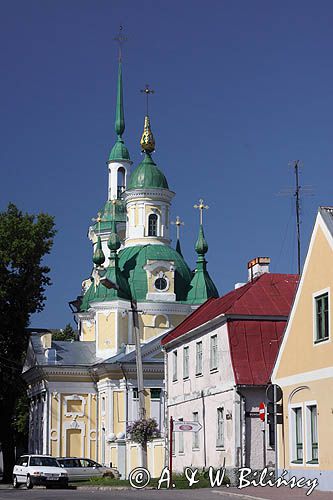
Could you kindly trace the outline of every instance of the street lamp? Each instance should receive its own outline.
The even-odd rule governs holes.
[[[138,390],[139,406],[139,419],[145,419],[146,415],[145,403],[143,371],[141,350],[140,341],[139,327],[138,316],[137,301],[135,299],[131,299],[131,310],[132,314],[134,335],[135,343],[136,355],[137,377]],[[106,270],[102,269],[97,269],[99,277],[99,282],[108,289],[112,289],[121,290],[118,284],[110,280],[106,276]],[[142,467],[147,468],[147,444],[142,445]]]

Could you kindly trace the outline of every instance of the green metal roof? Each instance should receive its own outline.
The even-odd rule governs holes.
[[[101,215],[101,223],[96,222],[93,226],[94,230],[98,232],[98,228],[101,231],[107,230],[105,231],[111,230],[111,225],[113,218],[113,213],[114,207],[112,201],[108,200],[103,207],[99,212]],[[122,200],[118,200],[115,206],[115,213],[116,217],[115,218],[116,222],[126,222],[126,213],[125,204]]]
[[[126,147],[122,138],[118,138],[116,142],[111,150],[109,157],[109,161],[119,161],[126,160],[130,161],[130,156],[127,147]]]
[[[147,153],[144,159],[132,173],[126,190],[141,188],[152,188],[169,189],[168,184],[166,178],[162,172],[157,166],[153,160],[150,154]]]
[[[141,245],[125,248],[119,252],[119,267],[107,267],[106,277],[112,281],[116,281],[125,292],[122,298],[128,298],[129,290],[132,297],[138,301],[145,301],[148,290],[147,283],[147,273],[142,267],[150,260],[162,260],[173,261],[175,266],[175,292],[177,301],[185,302],[186,300],[192,275],[190,270],[182,256],[174,249],[168,246],[162,245],[149,245]],[[93,302],[115,300],[120,297],[118,290],[108,289],[100,283],[96,288],[94,282],[84,295],[81,307],[81,311],[89,310],[89,304]],[[164,298],[161,294],[161,302]]]

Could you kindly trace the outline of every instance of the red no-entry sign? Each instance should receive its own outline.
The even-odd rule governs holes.
[[[261,420],[261,421],[265,421],[265,405],[262,401],[259,406],[259,416]]]

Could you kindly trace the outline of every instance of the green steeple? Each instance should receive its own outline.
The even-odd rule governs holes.
[[[93,256],[93,260],[94,264],[98,267],[102,266],[105,261],[105,257],[102,248],[100,235],[99,237],[98,235],[96,248]]]
[[[208,250],[208,245],[204,235],[203,227],[200,223],[199,233],[195,248],[196,252],[198,255],[196,268],[190,284],[190,289],[187,295],[187,302],[193,304],[200,304],[204,302],[209,298],[214,297],[218,297],[218,292],[207,270],[207,263],[205,256]]]
[[[176,250],[182,257],[181,244],[180,246],[180,241],[178,238],[177,240],[176,246]]]
[[[108,242],[108,246],[110,250],[109,264],[106,270],[103,274],[103,278],[107,278],[104,283],[108,282],[114,284],[115,288],[111,287],[109,288],[99,281],[98,276],[94,278],[92,283],[83,298],[81,306],[81,311],[88,310],[90,302],[101,302],[122,299],[130,300],[131,294],[127,279],[124,276],[119,266],[119,260],[117,251],[120,247],[120,242],[116,227],[116,222],[114,219],[111,223],[111,233]]]
[[[126,160],[130,160],[129,152],[126,147],[122,138],[125,128],[125,123],[123,103],[123,95],[122,72],[122,66],[121,61],[119,61],[118,70],[117,97],[116,108],[115,131],[118,137],[118,138],[111,151],[109,157],[109,161],[114,160],[119,160],[117,161]]]

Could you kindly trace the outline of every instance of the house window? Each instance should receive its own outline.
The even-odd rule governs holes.
[[[196,375],[201,375],[202,373],[202,341],[196,343]]]
[[[158,216],[155,214],[150,214],[148,218],[148,236],[157,236],[157,224]]]
[[[117,172],[117,198],[119,199],[125,190],[125,169],[122,167],[120,167]]]
[[[328,296],[328,292],[321,295],[316,297],[315,298],[315,313],[316,317],[315,334],[315,342],[320,342],[329,338],[329,317]]]
[[[177,350],[173,352],[173,381],[177,381]]]
[[[309,438],[307,442],[308,446],[306,447],[308,448],[307,452],[308,458],[307,463],[314,464],[318,464],[318,435],[317,412],[317,405],[307,405],[308,419],[308,426],[307,433]]]
[[[151,399],[154,400],[160,400],[161,394],[161,389],[159,388],[151,388],[150,391],[151,395]]]
[[[292,463],[303,463],[303,429],[302,414],[302,410],[301,406],[296,408],[292,408],[293,416],[293,433],[292,437],[293,443],[293,456]]]
[[[189,347],[187,346],[183,348],[183,378],[185,379],[189,377]]]
[[[181,432],[177,433],[179,437],[179,442],[178,451],[180,454],[184,453],[184,432]],[[183,421],[183,418],[180,418],[177,420],[182,421]]]
[[[138,400],[138,388],[133,388],[133,400]]]
[[[222,408],[218,408],[217,411],[217,439],[216,443],[217,447],[223,447],[224,445],[224,409]]]
[[[210,339],[210,369],[213,370],[217,369],[217,335],[213,335]]]
[[[199,432],[192,432],[192,449],[194,450],[198,450],[199,448]],[[193,421],[195,422],[199,422],[198,412],[193,412],[192,415]]]

